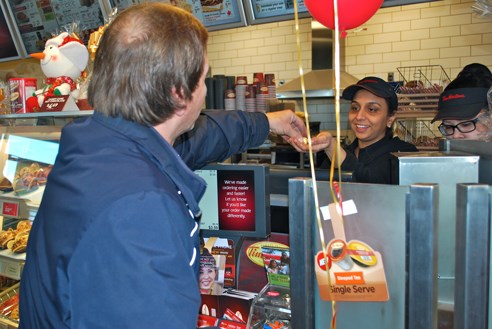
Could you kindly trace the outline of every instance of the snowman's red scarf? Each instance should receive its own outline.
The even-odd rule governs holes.
[[[45,81],[48,86],[49,84],[49,88],[46,90],[45,95],[49,96],[53,96],[54,94],[54,90],[58,87],[64,83],[68,83],[70,86],[70,91],[72,91],[76,88],[76,84],[73,80],[73,79],[67,76],[59,76],[61,77],[53,78],[46,78]]]

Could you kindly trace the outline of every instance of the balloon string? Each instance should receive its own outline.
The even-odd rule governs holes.
[[[342,219],[342,227],[343,225],[343,216],[342,183],[341,179],[342,175],[341,170],[341,158],[340,125],[340,39],[338,5],[338,0],[333,0],[334,26],[334,63],[335,73],[334,77],[335,79],[334,83],[335,89],[335,108],[336,130],[336,157],[332,158],[336,161],[338,169],[338,183],[334,182],[333,171],[330,174],[330,187],[332,195],[336,195],[333,199],[340,207],[340,216]],[[332,302],[332,321],[331,325],[332,329],[336,329],[337,306],[334,298],[331,298]],[[331,285],[329,281],[329,286],[331,289]],[[332,190],[335,189],[335,192]]]
[[[320,239],[321,245],[323,252],[325,264],[329,264],[326,252],[327,250],[324,236],[324,232],[321,220],[317,184],[312,147],[311,133],[309,127],[307,131],[308,144],[310,165],[314,197],[314,203],[316,218]],[[294,10],[295,24],[297,48],[299,72],[300,76],[303,106],[303,110],[307,127],[309,126],[309,115],[307,111],[306,96],[304,78],[302,66],[301,45],[299,30],[298,4],[296,0],[294,0]],[[327,270],[328,283],[331,287],[328,265]],[[329,289],[329,293],[331,296],[331,289]]]

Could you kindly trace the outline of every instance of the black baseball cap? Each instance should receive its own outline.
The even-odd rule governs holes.
[[[365,77],[357,82],[357,83],[346,88],[344,90],[342,94],[342,98],[348,100],[353,100],[354,97],[357,91],[364,89],[370,92],[379,97],[386,99],[388,103],[389,107],[389,112],[391,113],[396,111],[398,107],[398,99],[395,91],[393,87],[388,83],[382,79],[377,77]]]
[[[483,109],[488,109],[487,100],[487,96],[488,88],[460,88],[456,89],[444,90],[439,97],[438,108],[438,112],[431,122],[438,120],[468,120],[473,118]]]

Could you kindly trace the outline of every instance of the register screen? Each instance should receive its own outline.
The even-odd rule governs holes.
[[[237,231],[255,231],[256,227],[255,218],[256,218],[255,199],[254,170],[198,170],[194,172],[207,181],[207,189],[199,205],[202,211],[202,217],[200,225],[200,229],[214,230]]]

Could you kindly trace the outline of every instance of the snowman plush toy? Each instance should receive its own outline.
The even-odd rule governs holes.
[[[89,53],[87,47],[78,39],[71,36],[67,32],[63,32],[55,37],[47,40],[44,51],[40,53],[29,54],[32,57],[40,59],[41,68],[46,77],[44,87],[35,91],[34,95],[26,100],[26,106],[27,112],[38,112],[47,96],[68,96],[74,100],[78,98],[80,91],[77,87],[76,82],[88,65]]]

